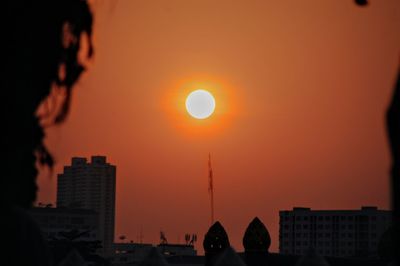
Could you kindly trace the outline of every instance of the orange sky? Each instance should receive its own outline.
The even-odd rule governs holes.
[[[57,161],[54,175],[50,180],[44,173],[39,177],[41,202],[55,202],[56,184],[55,173],[59,173],[72,156],[106,155],[117,168],[116,237],[123,234],[135,242],[142,226],[145,242],[158,243],[160,228],[165,232],[169,242],[183,241],[185,233],[197,233],[199,237],[198,247],[201,254],[203,237],[209,225],[209,200],[207,192],[207,155],[213,153],[216,218],[224,225],[235,248],[242,251],[241,239],[247,225],[254,216],[259,216],[272,234],[272,250],[278,250],[278,211],[296,206],[306,206],[317,209],[351,209],[366,205],[376,205],[382,208],[389,208],[389,155],[385,134],[383,116],[394,82],[400,49],[400,4],[399,0],[373,1],[367,9],[357,8],[352,1],[325,0],[258,1],[205,0],[125,1],[102,1],[96,5],[95,45],[96,51],[94,62],[74,90],[71,113],[63,125],[49,128],[47,142]],[[215,115],[209,120],[197,121],[187,115],[184,109],[184,94],[200,87],[206,87],[216,95],[217,107]]]

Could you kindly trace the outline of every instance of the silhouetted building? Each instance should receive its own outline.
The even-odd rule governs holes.
[[[179,244],[160,244],[156,246],[158,247],[157,248],[160,252],[162,254],[166,257],[175,256],[195,256],[197,255],[197,251],[195,250],[193,245]]]
[[[314,248],[310,248],[305,255],[302,256],[297,262],[295,266],[329,266],[328,262],[320,255],[316,253]]]
[[[291,211],[280,211],[279,249],[281,254],[305,255],[311,247],[315,249],[316,254],[324,256],[337,257],[346,257],[377,256],[378,245],[380,238],[387,228],[391,225],[392,219],[390,211],[382,210],[378,210],[377,207],[363,207],[359,210],[312,210],[309,208],[295,208]]]
[[[60,238],[62,233],[73,231],[81,233],[80,239],[90,241],[98,240],[99,236],[98,227],[98,214],[93,210],[61,208],[41,207],[36,207],[29,210],[34,220],[38,223],[46,238],[49,240]]]
[[[164,256],[160,253],[158,249],[154,247],[152,247],[148,255],[139,265],[142,266],[167,266],[169,265],[166,260]]]
[[[138,265],[147,258],[152,248],[156,248],[161,255],[167,259],[172,257],[185,258],[193,257],[197,256],[197,251],[195,250],[193,245],[177,244],[160,244],[155,247],[151,244],[127,243],[114,243],[115,254],[112,259],[113,265]]]
[[[104,254],[111,254],[113,250],[114,230],[115,204],[116,168],[116,166],[106,163],[106,156],[91,156],[91,162],[87,162],[86,158],[73,157],[71,166],[65,166],[63,173],[58,175],[57,186],[57,207],[80,208],[93,210],[98,213],[99,231],[99,238],[102,242]]]
[[[234,249],[230,246],[226,248],[225,248],[221,254],[216,258],[214,265],[217,266],[247,266],[243,260]]]
[[[123,265],[139,265],[148,255],[153,246],[150,244],[128,243],[114,243],[114,249],[115,253],[112,257],[112,263],[114,266]]]

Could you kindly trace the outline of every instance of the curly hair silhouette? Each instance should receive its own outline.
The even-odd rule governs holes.
[[[41,236],[40,231],[24,209],[29,208],[36,198],[37,187],[36,182],[37,171],[36,162],[51,168],[53,164],[53,159],[43,143],[44,135],[44,127],[42,120],[51,115],[53,124],[62,122],[67,115],[70,102],[70,94],[73,87],[85,68],[80,56],[81,49],[85,44],[88,48],[85,56],[89,58],[94,54],[91,40],[92,32],[92,13],[86,0],[62,0],[52,1],[6,0],[2,12],[4,21],[0,24],[2,36],[2,58],[5,58],[0,86],[2,95],[0,128],[2,133],[1,142],[2,149],[0,187],[0,206],[2,211],[1,228],[4,232],[3,240],[6,245],[2,250],[0,265],[48,265],[49,261],[46,251],[46,246]],[[37,109],[53,90],[61,92],[64,96],[59,108],[38,115]]]
[[[65,119],[69,106],[71,89],[85,68],[78,58],[78,53],[82,45],[82,34],[86,34],[89,47],[87,56],[91,57],[93,53],[92,45],[90,37],[92,33],[92,14],[86,1],[78,0],[36,1],[16,1],[8,0],[6,6],[6,13],[10,16],[7,23],[2,25],[2,31],[6,47],[3,51],[6,61],[1,87],[2,95],[1,127],[2,131],[1,146],[5,155],[2,161],[2,176],[1,180],[2,196],[2,201],[7,201],[28,208],[36,198],[36,189],[35,180],[37,173],[35,166],[37,156],[40,163],[52,167],[53,160],[43,143],[44,134],[40,119],[36,113],[39,105],[49,94],[52,88],[56,87],[65,94],[61,108],[55,116],[54,123],[59,123]]]

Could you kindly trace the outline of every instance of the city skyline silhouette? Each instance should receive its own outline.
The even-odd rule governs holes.
[[[0,265],[110,265],[117,266],[140,265],[270,266],[279,265],[385,266],[400,263],[400,61],[399,52],[400,4],[395,0],[379,1],[358,0],[321,2],[317,0],[278,2],[256,0],[247,2],[159,0],[151,2],[79,0],[61,0],[53,2],[7,1],[5,6],[6,22],[1,25],[5,41],[5,68],[2,83],[2,143],[3,151],[0,207],[4,216],[0,225],[4,232],[4,247],[0,256]]]
[[[127,2],[118,3],[110,12],[108,4],[99,5],[95,25],[97,36],[95,61],[72,95],[73,106],[66,123],[57,128],[49,128],[47,142],[56,159],[55,173],[74,156],[89,156],[93,154],[104,154],[119,167],[116,206],[116,235],[123,234],[135,240],[142,226],[145,239],[156,242],[160,226],[174,238],[187,232],[181,226],[191,223],[192,231],[204,232],[208,229],[209,201],[207,194],[207,156],[210,151],[213,157],[216,220],[226,220],[225,226],[231,232],[233,245],[240,248],[241,236],[248,221],[258,215],[269,228],[273,240],[278,238],[278,210],[304,205],[315,209],[357,209],[364,205],[374,205],[387,210],[390,206],[388,170],[390,163],[390,155],[385,131],[384,114],[390,99],[398,65],[398,39],[396,17],[397,2],[375,3],[360,9],[351,2],[322,4],[318,2],[293,3],[289,8],[282,4],[256,2],[245,5],[233,4],[227,9],[225,3],[168,3],[135,5]],[[216,113],[201,123],[190,117],[184,109],[184,98],[190,90],[199,87],[214,92],[217,104]],[[55,202],[55,178],[49,179],[45,174],[40,176],[39,200],[45,202]],[[169,207],[154,213],[147,209],[158,209],[161,202],[169,202]],[[163,220],[162,225],[150,222]],[[238,209],[243,213],[240,217],[236,214]],[[278,250],[274,242],[271,250]],[[189,213],[191,209],[196,209],[196,214]]]

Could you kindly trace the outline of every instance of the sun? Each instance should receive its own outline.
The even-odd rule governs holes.
[[[187,96],[185,104],[187,112],[193,117],[197,119],[205,119],[209,117],[213,114],[216,105],[215,100],[212,94],[209,92],[205,90],[200,89],[198,90],[193,91]]]

